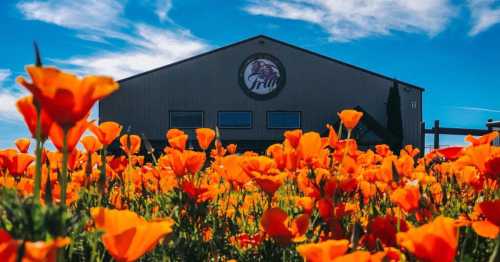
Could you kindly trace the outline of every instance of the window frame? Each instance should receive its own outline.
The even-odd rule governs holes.
[[[295,129],[301,129],[302,127],[302,111],[294,110],[276,110],[274,111],[266,111],[266,128],[269,129],[284,129],[288,130]],[[270,114],[272,113],[298,113],[299,119],[299,123],[298,127],[271,127],[270,122]]]
[[[254,112],[249,110],[221,110],[217,112],[217,127],[221,129],[253,129],[254,125]],[[220,113],[250,113],[250,126],[242,127],[222,127],[220,124]]]
[[[204,127],[205,121],[205,112],[202,110],[169,110],[169,129],[175,128],[180,129],[193,129],[200,128]],[[201,113],[201,126],[194,127],[180,126],[173,126],[172,123],[172,117],[173,113]]]

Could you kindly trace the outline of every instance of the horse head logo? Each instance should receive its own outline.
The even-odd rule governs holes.
[[[279,70],[278,70],[277,66],[272,63],[265,60],[260,59],[254,61],[249,64],[250,69],[250,73],[247,77],[247,79],[250,83],[249,90],[257,90],[261,88],[268,89],[273,89],[277,86],[280,76]]]

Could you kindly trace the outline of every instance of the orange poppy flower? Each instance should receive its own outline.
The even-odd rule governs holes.
[[[279,208],[275,207],[266,209],[261,217],[260,224],[266,233],[271,237],[275,239],[279,242],[283,244],[288,243],[294,238],[298,238],[304,235],[308,229],[309,223],[309,215],[302,215],[293,220],[290,228],[288,225],[289,220],[286,212]]]
[[[75,148],[84,132],[85,132],[89,124],[86,119],[82,119],[76,123],[70,128],[67,131],[67,148],[68,152],[72,152]],[[63,128],[56,123],[54,123],[51,128],[49,133],[49,137],[56,148],[62,153],[64,140],[64,133]]]
[[[198,203],[199,203],[203,202],[209,199],[204,199],[202,196],[208,192],[209,188],[205,186],[195,186],[192,182],[186,181],[184,181],[181,186],[183,191],[193,200]]]
[[[357,251],[344,255],[340,256],[334,259],[333,262],[374,262],[376,261],[372,260],[372,255],[369,253],[371,252],[363,251]]]
[[[399,188],[394,191],[390,196],[391,201],[398,205],[399,206],[407,212],[409,212],[413,211],[419,207],[420,193],[418,187],[414,186],[408,186],[404,188]]]
[[[376,192],[377,189],[375,184],[374,184],[364,180],[360,182],[359,185],[361,192],[363,194],[366,204],[368,201],[368,200],[374,196],[375,196]]]
[[[141,138],[137,135],[131,135],[125,134],[120,137],[120,148],[128,155],[133,155],[139,152],[141,144]]]
[[[352,109],[348,109],[341,111],[338,115],[343,125],[349,130],[351,130],[356,127],[363,115],[363,113]]]
[[[309,214],[311,214],[313,210],[314,206],[314,199],[306,196],[307,197],[299,197],[296,201],[297,206],[301,207],[304,213]]]
[[[202,152],[198,152],[189,150],[187,150],[182,154],[184,154],[185,164],[185,166],[188,172],[192,174],[195,174],[200,171],[205,163],[206,159],[206,155]]]
[[[105,232],[102,236],[103,243],[106,249],[113,257],[116,261],[134,261],[138,259],[146,253],[152,250],[162,238],[168,235],[172,232],[172,227],[174,223],[173,219],[168,218],[161,220],[148,222],[134,212],[126,210],[114,210],[103,208],[91,208],[91,214],[97,229],[101,229]]]
[[[175,129],[169,129],[167,133],[166,132],[166,137],[168,142],[171,147],[176,149],[182,151],[184,150],[188,139],[188,135],[183,132],[182,130],[177,129],[173,128]]]
[[[390,248],[384,248],[384,250],[371,254],[370,262],[395,262],[400,261],[403,256],[403,255],[400,250],[392,247],[388,247]]]
[[[332,148],[336,148],[337,144],[339,140],[339,138],[336,132],[332,126],[328,124],[326,126],[329,130],[328,141],[328,145]]]
[[[415,148],[411,145],[407,145],[401,150],[400,154],[401,156],[404,155],[409,155],[410,157],[414,157],[418,155],[420,152],[421,151],[417,148]]]
[[[28,152],[31,141],[27,138],[20,138],[16,140],[15,143],[16,146],[21,153],[26,153]]]
[[[269,173],[267,175],[255,174],[252,178],[259,186],[264,192],[270,196],[273,196],[275,192],[279,189],[284,182],[284,181],[287,176],[287,174],[283,172],[276,172],[275,174]]]
[[[498,131],[494,131],[490,133],[489,133],[479,137],[480,138],[475,138],[471,135],[467,135],[465,138],[465,141],[469,142],[474,146],[489,144],[499,136],[499,132]]]
[[[446,160],[454,160],[458,159],[461,155],[463,151],[463,147],[455,146],[454,147],[450,147],[439,149],[437,151],[440,155],[444,156]]]
[[[371,220],[368,224],[367,229],[367,233],[363,239],[363,241],[367,247],[371,250],[376,249],[376,242],[378,238],[385,246],[390,246],[395,247],[397,243],[396,235],[398,231],[397,226],[399,222],[399,232],[405,232],[409,230],[409,227],[405,220],[394,217],[394,216],[387,215],[384,217],[376,217]]]
[[[231,154],[235,154],[237,151],[237,145],[235,144],[228,144],[226,148],[228,153]]]
[[[237,188],[240,188],[250,180],[250,179],[243,170],[241,166],[242,157],[237,155],[229,155],[224,157],[220,160],[220,164],[216,163],[214,164],[214,168],[218,174],[219,174],[224,178],[228,180],[231,184]]]
[[[22,259],[23,262],[35,262],[56,261],[56,253],[57,249],[65,246],[70,243],[70,238],[57,238],[57,239],[44,242],[45,241],[38,241],[34,242],[28,241],[25,242],[25,248],[24,253]],[[10,236],[4,229],[0,229],[0,260],[5,261],[12,262],[17,261],[17,252],[21,243]]]
[[[311,163],[315,158],[319,157],[322,147],[322,143],[320,135],[316,132],[308,132],[303,135],[300,138],[299,144],[297,150],[299,157],[308,163]]]
[[[102,148],[102,144],[93,136],[86,136],[82,138],[80,142],[84,147],[87,152],[88,153],[92,154],[94,153],[101,148]]]
[[[94,124],[93,123],[89,125],[89,129],[98,139],[101,144],[105,147],[109,146],[119,135],[122,129],[122,126],[115,122],[109,121],[108,122],[104,122],[102,123],[98,126]]]
[[[349,247],[349,241],[344,239],[342,240],[329,240],[318,243],[304,244],[297,246],[297,250],[299,254],[303,257],[305,261],[310,262],[317,262],[332,261],[336,258],[341,256],[346,253]]]
[[[6,230],[2,229],[0,229],[0,259],[3,261],[13,262],[16,261],[17,255],[18,244],[16,240],[14,240]]]
[[[321,199],[317,201],[317,205],[320,217],[326,222],[334,218],[334,206],[333,201],[329,198],[321,198]]]
[[[457,228],[454,220],[450,218],[440,216],[430,223],[424,225],[416,228],[411,229],[406,232],[401,233],[397,233],[397,240],[398,244],[405,248],[418,258],[426,261],[437,262],[450,262],[454,261],[458,240]]]
[[[280,170],[284,170],[286,168],[287,164],[287,157],[284,151],[284,147],[283,144],[274,144],[269,146],[266,150],[266,155],[271,156],[275,160],[277,168]]]
[[[383,157],[384,157],[388,156],[392,154],[392,151],[391,151],[389,146],[385,144],[380,144],[375,146],[375,152],[379,155]]]
[[[465,151],[465,156],[462,157],[456,161],[460,164],[467,165],[473,165],[477,167],[481,173],[483,173],[487,170],[485,165],[486,163],[489,159],[491,155],[492,150],[491,149],[491,145],[487,144],[482,144],[480,145],[466,148]]]
[[[33,96],[27,96],[17,100],[16,104],[18,111],[22,114],[26,124],[31,133],[33,138],[36,138],[37,113],[36,107],[33,103]],[[43,108],[41,111],[41,139],[45,141],[48,137],[51,125],[52,125],[53,121],[47,113]]]
[[[481,221],[477,221],[472,223],[472,227],[477,234],[483,237],[495,239],[499,235],[500,231],[500,213],[498,212],[500,209],[500,200],[496,200],[492,201],[487,201],[479,203],[476,207],[478,213],[485,217],[485,220]]]
[[[286,141],[288,141],[293,148],[296,148],[298,145],[302,135],[302,130],[298,129],[294,130],[285,131],[284,134]]]
[[[67,129],[71,127],[77,122],[85,118],[94,104],[99,100],[109,95],[118,89],[119,85],[112,78],[100,76],[88,76],[81,79],[72,74],[63,72],[58,69],[49,67],[44,67],[28,66],[26,69],[30,76],[33,82],[29,83],[22,77],[17,77],[17,82],[29,90],[54,121],[58,123],[62,128]]]
[[[176,150],[172,150],[168,155],[168,162],[170,166],[174,172],[176,176],[183,176],[189,173],[189,174],[193,175],[200,171],[204,164],[206,160],[206,154],[202,152],[198,152],[189,150],[182,151]]]
[[[253,156],[251,157],[245,157],[241,163],[241,165],[246,174],[254,180],[264,192],[271,196],[276,192],[283,183],[287,176],[287,173],[281,171],[276,169],[276,165],[273,159],[263,156]]]
[[[210,145],[215,137],[216,134],[215,131],[209,128],[199,128],[195,130],[195,131],[198,143],[201,149],[206,150]]]
[[[173,138],[178,136],[185,135],[185,132],[179,129],[173,128],[171,129],[169,129],[166,134],[166,139],[169,140]]]
[[[261,174],[267,174],[271,169],[275,167],[275,161],[272,159],[268,157],[262,156],[249,156],[251,157],[246,157],[242,160],[241,165],[244,171],[251,177]]]
[[[500,177],[500,156],[498,156],[496,157],[490,158],[485,164],[485,173],[489,178],[496,179],[499,177]]]
[[[45,242],[44,241],[28,242],[25,243],[25,253],[22,261],[31,262],[39,262],[52,261],[56,261],[57,251],[60,248],[70,244],[70,239],[66,237],[67,238],[61,238],[61,237],[54,240],[50,240]]]
[[[19,153],[13,149],[8,149],[6,150],[0,151],[0,157],[2,164],[9,172],[13,176],[21,176],[25,172],[27,168],[35,159],[35,157],[29,154],[23,153]]]

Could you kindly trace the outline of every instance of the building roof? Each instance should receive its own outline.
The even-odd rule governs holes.
[[[499,127],[500,127],[500,121],[488,121],[486,125],[487,125],[488,128]]]
[[[192,57],[175,62],[153,69],[119,80],[118,82],[122,82],[137,77],[153,72],[167,68],[192,60],[220,51],[257,39],[261,38],[281,44],[285,46],[299,50],[318,57],[344,65],[369,74],[402,84],[411,88],[416,89],[420,91],[424,91],[424,88],[390,77],[347,63],[312,51],[293,45],[289,43],[278,40],[265,35],[258,35],[253,37],[224,46]]]

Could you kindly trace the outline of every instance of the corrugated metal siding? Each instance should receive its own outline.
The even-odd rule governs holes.
[[[420,122],[422,121],[421,116],[421,107],[420,98],[421,92],[415,89],[400,85],[401,106],[403,123],[404,144],[411,144],[416,146],[420,146]]]
[[[382,124],[386,125],[386,104],[389,88],[394,84],[390,80],[380,77],[265,39],[257,39],[181,63],[174,66],[155,71],[121,82],[121,89],[100,104],[100,121],[115,120],[126,127],[130,125],[134,132],[144,132],[148,138],[156,140],[164,139],[165,131],[169,128],[168,123],[169,110],[204,111],[204,122],[206,127],[216,127],[218,111],[253,111],[253,129],[221,129],[222,136],[229,140],[272,140],[281,139],[283,130],[266,129],[266,112],[278,110],[291,111],[302,111],[302,129],[307,130],[324,130],[325,124],[336,121],[338,111],[360,105]],[[287,77],[285,86],[277,97],[266,101],[252,99],[241,90],[238,80],[238,72],[241,65],[246,58],[255,53],[268,53],[278,58],[284,65]],[[420,101],[420,91],[411,87],[409,92],[401,91],[405,142],[418,145],[419,136],[418,131],[421,114],[416,110],[409,109],[409,101]]]

